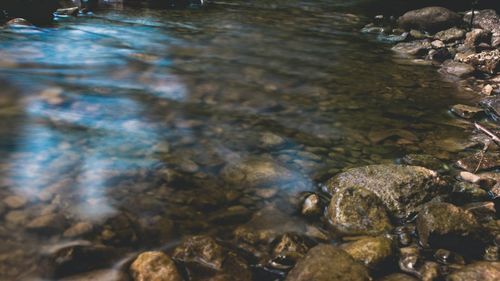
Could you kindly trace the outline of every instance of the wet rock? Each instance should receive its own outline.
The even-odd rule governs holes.
[[[453,185],[452,194],[455,197],[460,201],[466,201],[464,202],[474,201],[478,201],[487,200],[488,198],[488,192],[480,187],[479,185],[465,182],[460,182]]]
[[[446,30],[441,31],[435,34],[434,38],[438,39],[446,43],[455,41],[460,40],[464,38],[466,33],[465,30],[455,27],[453,27]]]
[[[68,8],[61,8],[56,10],[55,14],[59,16],[77,16],[79,12],[79,8],[77,7],[70,7]]]
[[[490,153],[476,153],[470,156],[461,159],[456,162],[457,166],[462,169],[473,173],[478,171],[491,170],[500,167],[500,155],[494,152]]]
[[[301,235],[294,233],[286,233],[277,239],[276,244],[273,248],[272,253],[275,261],[278,259],[286,262],[286,265],[293,265],[299,260],[305,256],[307,252],[312,246],[311,242],[305,240]]]
[[[467,204],[463,206],[463,209],[473,214],[479,222],[486,222],[495,218],[496,216],[496,211],[494,202],[488,201],[484,202],[476,202]]]
[[[402,159],[402,163],[413,166],[419,166],[427,168],[433,170],[442,170],[445,166],[445,165],[442,161],[435,157],[431,155],[425,154],[407,154],[409,155],[405,155]]]
[[[426,58],[427,60],[431,60],[441,62],[445,61],[451,58],[453,56],[452,55],[448,49],[443,47],[438,47],[438,49],[434,49],[430,50]]]
[[[467,33],[464,42],[464,46],[470,49],[474,49],[482,43],[487,43],[488,45],[491,41],[491,32],[483,29],[473,29],[473,30]]]
[[[309,217],[316,217],[321,215],[323,211],[323,207],[320,199],[318,195],[316,194],[309,194],[305,199],[302,205],[302,209],[301,211],[302,215]]]
[[[419,274],[420,280],[425,281],[429,281],[438,280],[441,276],[439,264],[438,264],[434,262],[425,262],[422,266],[419,271]]]
[[[410,11],[399,17],[397,21],[399,26],[407,30],[411,29],[426,30],[424,31],[434,32],[446,29],[452,27],[456,25],[460,22],[461,18],[458,14],[445,8],[441,7],[427,7],[422,9],[414,10]]]
[[[398,262],[399,267],[402,271],[415,275],[419,276],[419,272],[418,270],[419,268],[422,264],[422,258],[420,254],[420,252],[418,248],[414,246],[410,246],[412,247],[408,247],[400,248],[400,258]]]
[[[487,96],[491,95],[494,89],[490,84],[488,84],[484,86],[481,91],[482,94]]]
[[[378,280],[380,281],[418,281],[418,279],[409,275],[400,273],[395,273],[384,277],[381,279]]]
[[[16,18],[9,20],[6,24],[6,26],[14,26],[12,27],[19,26],[24,26],[29,27],[27,26],[32,26],[32,24],[30,22],[23,18]]]
[[[175,262],[162,252],[156,251],[151,251],[142,253],[134,260],[130,267],[130,271],[134,281],[181,281],[183,280],[176,267]]]
[[[407,42],[403,42],[396,44],[393,48],[392,46],[392,50],[398,53],[415,56],[425,56],[431,48],[431,44],[429,40],[418,40],[416,41]]]
[[[326,184],[326,188],[329,193],[333,194],[345,188],[351,188],[361,187],[375,194],[395,217],[404,219],[419,211],[421,205],[427,202],[440,192],[442,187],[442,183],[436,172],[423,167],[387,164],[388,165],[373,165],[350,169],[330,179]]]
[[[343,281],[354,281],[371,280],[367,270],[362,264],[357,262],[348,254],[344,251],[331,245],[321,244],[309,250],[305,258],[299,261],[293,269],[289,273],[285,280],[288,281]]]
[[[500,96],[493,96],[495,97],[490,97],[482,99],[480,102],[480,104],[491,117],[495,120],[500,120]]]
[[[376,144],[381,142],[387,139],[396,137],[415,142],[418,141],[418,137],[413,133],[407,130],[399,129],[395,129],[391,130],[371,130],[369,134],[368,133],[368,137],[372,143]]]
[[[43,234],[52,234],[57,233],[61,231],[65,228],[66,224],[66,219],[63,215],[59,214],[47,214],[35,218],[29,222],[26,226],[27,229],[31,231]]]
[[[351,187],[343,188],[334,193],[327,210],[327,219],[337,233],[344,235],[373,235],[385,233],[391,230],[392,226],[384,204],[374,193],[362,187],[355,186]]]
[[[452,105],[451,112],[460,117],[466,119],[471,119],[483,112],[485,112],[481,109],[473,106],[464,105],[462,104],[458,104],[453,106]]]
[[[93,230],[93,227],[91,223],[87,222],[80,222],[73,225],[64,231],[63,236],[63,237],[72,238],[82,236],[89,233]]]
[[[445,43],[444,45],[443,41],[439,40],[435,40],[431,42],[431,46],[436,49],[444,48],[445,47]]]
[[[499,70],[500,58],[500,50],[498,49],[488,51],[483,51],[479,53],[471,54],[464,57],[458,58],[458,61],[464,63],[472,65],[476,70],[491,74],[495,74]]]
[[[110,267],[121,255],[120,251],[113,248],[101,245],[92,245],[91,243],[84,241],[79,241],[77,242],[60,245],[47,249],[43,255],[43,267],[46,271],[45,275],[50,278],[60,278],[84,272]]]
[[[479,11],[476,11],[474,18],[474,22],[473,23],[475,27],[483,29],[492,32],[492,47],[496,47],[500,46],[500,18],[497,13],[493,10],[483,10]],[[471,13],[467,13],[464,17],[464,22],[470,23]]]
[[[190,278],[198,280],[199,279],[217,278],[217,280],[239,280],[243,281],[253,279],[248,266],[245,261],[235,253],[223,247],[212,238],[208,236],[193,236],[184,240],[174,251],[172,255],[173,259],[183,264]]]
[[[261,143],[262,146],[266,148],[273,148],[278,147],[284,144],[285,142],[284,138],[283,138],[280,136],[273,133],[267,132],[262,134],[260,139]]]
[[[342,245],[342,249],[352,256],[357,261],[361,262],[370,268],[375,268],[381,265],[389,259],[393,255],[394,251],[394,246],[392,240],[384,236],[380,236],[376,237],[370,237],[361,239],[354,242]]]
[[[447,265],[453,264],[458,265],[463,265],[466,263],[465,262],[464,258],[460,255],[451,251],[444,249],[438,249],[434,254],[434,258],[440,263]]]
[[[441,67],[440,72],[451,75],[456,76],[460,78],[465,78],[470,76],[475,72],[475,68],[467,63],[463,63],[450,60],[448,60],[443,63]]]
[[[129,277],[123,272],[118,270],[112,269],[102,269],[74,275],[57,280],[60,281],[128,281]]]
[[[288,169],[276,162],[271,160],[265,159],[252,158],[238,162],[229,164],[224,167],[221,173],[221,175],[225,182],[243,187],[269,187],[278,184],[282,185],[285,184],[293,184],[297,186],[304,186],[306,183],[305,179],[300,175]]]
[[[475,262],[464,267],[452,273],[447,277],[446,281],[468,281],[473,280],[490,281],[494,281],[499,279],[500,273],[500,262],[489,262],[482,261],[478,262]]]
[[[131,216],[126,213],[121,213],[106,220],[102,231],[100,237],[103,243],[108,245],[112,245],[119,246],[126,245],[130,246],[139,241],[138,229],[139,227],[136,221]]]
[[[12,209],[16,209],[21,208],[25,206],[27,202],[27,200],[25,197],[16,195],[11,195],[13,196],[9,196],[4,199],[3,202],[6,206]]]
[[[426,205],[418,215],[416,223],[420,242],[424,247],[435,247],[455,250],[459,252],[474,253],[481,250],[482,242],[479,224],[473,214],[460,208],[448,203],[431,203]]]

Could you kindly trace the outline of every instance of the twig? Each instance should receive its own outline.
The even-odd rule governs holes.
[[[477,173],[484,159],[485,154],[487,151],[491,142],[488,140],[485,144],[483,148],[480,153],[481,155],[481,156],[479,160],[478,164],[474,171],[474,173]]]
[[[477,129],[481,131],[492,139],[496,144],[500,146],[500,138],[495,134],[486,128],[481,125],[477,124],[479,123],[474,123],[474,125]]]

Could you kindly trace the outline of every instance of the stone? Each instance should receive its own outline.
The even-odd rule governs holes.
[[[407,12],[400,17],[399,17],[397,21],[399,26],[407,30],[414,29],[423,30],[431,32],[434,32],[450,28],[456,25],[460,22],[461,18],[458,14],[452,11],[442,7],[428,7],[424,8]]]
[[[232,251],[222,246],[210,236],[201,235],[199,236],[192,236],[187,238],[178,246],[173,251],[172,258],[178,262],[183,264],[188,273],[193,279],[214,278],[219,278],[224,280],[245,281],[249,281],[253,278],[250,270],[244,259]]]
[[[330,194],[334,194],[345,188],[361,187],[368,191],[372,192],[379,198],[394,217],[402,219],[406,219],[420,210],[421,205],[429,201],[441,192],[443,182],[438,176],[436,172],[423,167],[391,164],[384,164],[380,165],[372,165],[350,169],[328,180],[325,187]]]
[[[18,225],[24,224],[27,220],[28,219],[28,215],[26,212],[22,211],[21,211],[16,210],[8,212],[5,216],[5,220],[6,222],[11,224]]]
[[[380,279],[379,281],[418,281],[418,279],[412,276],[406,274],[400,273],[393,273]]]
[[[455,41],[460,40],[464,38],[466,33],[465,30],[455,27],[453,27],[439,32],[434,35],[434,38],[438,39],[446,43]]]
[[[344,235],[375,235],[389,232],[392,228],[390,220],[383,202],[372,192],[362,187],[356,186],[343,188],[334,192],[327,210],[327,218],[337,234]]]
[[[404,42],[399,43],[392,47],[392,50],[398,53],[414,56],[425,56],[431,48],[431,43],[427,40],[416,40],[418,41]]]
[[[479,171],[492,170],[500,167],[500,155],[495,152],[488,152],[484,153],[481,152],[462,158],[455,163],[460,168],[467,171],[474,173]]]
[[[82,236],[89,233],[93,230],[93,227],[91,223],[87,222],[80,222],[73,225],[64,231],[63,236],[64,237],[68,238],[72,238]]]
[[[27,200],[25,197],[17,195],[13,195],[6,197],[3,201],[6,206],[12,209],[16,209],[21,208],[25,206],[27,202]]]
[[[66,219],[63,215],[59,214],[55,214],[51,213],[37,217],[30,221],[26,226],[27,229],[31,231],[43,234],[53,234],[57,233],[61,231],[65,228],[66,224]]]
[[[128,276],[124,272],[114,269],[103,269],[99,270],[96,270],[79,274],[69,276],[58,280],[59,281],[129,281]]]
[[[130,267],[130,272],[132,277],[134,281],[182,281],[183,279],[179,273],[173,260],[162,252],[156,251],[142,252],[133,262]]]
[[[451,60],[447,60],[441,65],[440,72],[446,74],[447,74],[461,78],[465,78],[473,75],[475,71],[474,67],[466,63],[463,63]]]
[[[363,238],[354,242],[349,243],[342,245],[342,249],[344,250],[356,260],[364,264],[370,268],[376,268],[382,265],[390,259],[394,253],[394,245],[393,241],[389,238],[384,236],[379,236],[377,237],[373,237]]]
[[[493,219],[495,219],[496,213],[495,203],[490,201],[487,201],[483,202],[475,202],[464,205],[462,208],[467,211],[473,214],[476,218],[478,222],[487,222]]]
[[[487,200],[488,198],[488,192],[480,187],[479,185],[471,183],[465,182],[460,182],[453,185],[452,194],[453,195],[462,201],[468,202],[471,201],[478,201]]]
[[[285,259],[289,263],[295,264],[299,260],[305,256],[307,252],[311,247],[310,243],[306,243],[308,242],[300,235],[295,233],[286,233],[280,237],[276,239],[276,244],[273,248],[272,252],[274,258]]]
[[[415,166],[419,166],[438,171],[444,169],[445,165],[442,161],[435,157],[431,155],[425,154],[406,154],[401,160],[403,164]]]
[[[474,27],[483,29],[491,32],[492,36],[491,45],[494,47],[500,47],[500,18],[495,10],[481,10],[475,12],[474,21]],[[471,13],[469,12],[464,16],[464,20],[466,23],[470,23]]]
[[[53,12],[55,12],[59,5],[58,0],[36,0],[38,1],[30,0],[3,0],[0,5],[0,10],[6,11],[9,16],[13,18],[23,18],[35,24],[48,24],[52,22],[53,16]]]
[[[500,120],[500,96],[491,96],[493,97],[488,97],[481,100],[480,103],[481,107],[485,109],[486,113],[490,116],[495,120]]]
[[[419,237],[420,243],[425,247],[443,248],[453,250],[460,252],[474,253],[481,251],[482,241],[480,230],[480,226],[473,214],[449,203],[431,203],[426,205],[418,215],[416,222],[417,230]]]
[[[265,132],[267,133],[262,133],[261,136],[260,140],[263,147],[269,148],[273,148],[278,147],[284,144],[285,142],[284,138],[280,136],[270,132]]]
[[[435,40],[431,42],[431,46],[436,49],[444,48],[445,47],[445,43],[444,45],[443,41],[439,40]]]
[[[458,62],[469,64],[475,68],[476,70],[490,74],[495,74],[499,70],[500,60],[500,49],[494,49],[496,50],[484,51],[477,53],[471,54],[462,58],[458,58]]]
[[[473,29],[473,30],[467,33],[464,42],[464,46],[470,49],[475,50],[477,46],[478,46],[482,43],[488,43],[488,45],[491,41],[491,32],[483,29]]]
[[[478,115],[479,114],[485,112],[480,108],[468,105],[458,104],[453,106],[452,105],[451,112],[460,117],[466,119],[471,119]]]
[[[371,280],[367,268],[360,263],[356,261],[346,252],[334,246],[325,244],[321,244],[311,249],[310,249],[305,258],[299,261],[289,273],[285,280],[286,281],[366,281]]]
[[[321,202],[319,196],[316,194],[309,194],[305,199],[302,205],[302,215],[306,216],[307,217],[316,217],[322,214],[323,210]]]
[[[61,8],[56,10],[55,14],[59,16],[77,16],[79,12],[79,8],[77,7],[70,7],[68,8]]]
[[[13,19],[12,19],[7,22],[6,21],[6,26],[14,26],[12,27],[19,26],[24,26],[26,27],[33,26],[30,22],[23,18],[15,18]]]
[[[500,262],[496,262],[478,261],[470,264],[458,270],[453,272],[447,277],[446,281],[469,281],[473,280],[490,281],[495,281],[499,279],[500,273]]]

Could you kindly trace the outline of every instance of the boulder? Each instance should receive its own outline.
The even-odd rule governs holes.
[[[356,261],[346,252],[334,246],[325,244],[321,244],[311,249],[310,249],[305,258],[299,261],[289,273],[285,280],[286,281],[363,281],[371,280],[367,268],[360,263]]]
[[[156,251],[151,251],[142,253],[134,260],[130,267],[130,272],[132,277],[134,281],[181,281],[183,280],[176,267],[174,261],[162,252]]]
[[[356,260],[364,264],[370,268],[375,268],[387,262],[394,253],[394,245],[393,241],[387,237],[383,236],[379,236],[377,237],[371,237],[363,238],[354,242],[349,243],[342,245],[342,248]]]
[[[435,38],[444,42],[449,43],[447,42],[452,42],[463,39],[464,38],[466,33],[464,29],[453,27],[439,32],[435,34],[434,38]]]
[[[484,240],[481,236],[480,225],[473,214],[449,203],[431,203],[426,205],[418,215],[416,222],[417,230],[420,242],[425,247],[443,248],[472,254],[477,254],[482,251],[483,241]]]
[[[350,169],[335,176],[326,183],[326,189],[330,194],[334,194],[346,188],[362,188],[375,194],[386,207],[393,216],[400,219],[406,219],[420,210],[421,205],[429,201],[442,191],[442,182],[439,178],[436,172],[423,167],[391,164],[385,164],[383,165],[372,165]]]
[[[418,281],[418,279],[409,275],[401,273],[395,273],[384,277],[378,281]]]
[[[452,273],[447,277],[446,281],[468,281],[475,280],[488,281],[492,281],[499,280],[500,274],[500,262],[494,262],[478,261],[480,262],[475,262],[464,267]]]
[[[399,17],[397,21],[399,26],[407,30],[414,29],[424,30],[431,32],[435,32],[449,28],[454,26],[460,23],[461,17],[456,13],[452,11],[442,7],[427,7],[422,9],[414,10],[410,11]]]
[[[390,231],[392,227],[384,202],[374,193],[360,186],[350,186],[338,190],[333,195],[327,210],[327,218],[337,234],[344,235],[375,235],[385,233]]]
[[[446,60],[442,65],[440,70],[439,70],[441,73],[450,75],[455,76],[459,78],[465,78],[470,76],[474,74],[475,70],[476,69],[472,66],[466,63],[459,62],[451,60]]]
[[[491,42],[491,32],[486,30],[480,29],[473,29],[473,30],[467,33],[464,42],[464,46],[470,49],[475,50],[477,46],[479,46],[481,43],[485,43],[490,44]]]

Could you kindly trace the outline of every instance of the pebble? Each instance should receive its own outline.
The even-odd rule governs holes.
[[[12,209],[16,209],[21,208],[25,206],[27,202],[27,199],[24,197],[16,195],[12,195],[5,198],[3,201],[7,207],[11,208]]]

